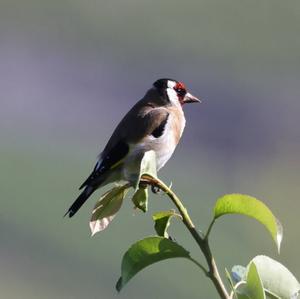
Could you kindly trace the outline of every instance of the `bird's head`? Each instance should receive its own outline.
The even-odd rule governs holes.
[[[154,88],[155,88],[158,92],[166,103],[167,104],[169,103],[175,105],[179,105],[181,106],[186,103],[192,103],[201,102],[201,100],[194,96],[190,93],[187,90],[184,83],[171,79],[160,79],[153,83]]]

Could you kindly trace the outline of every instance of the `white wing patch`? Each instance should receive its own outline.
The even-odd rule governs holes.
[[[95,166],[95,170],[98,170],[102,162],[101,154],[100,154],[96,164]]]

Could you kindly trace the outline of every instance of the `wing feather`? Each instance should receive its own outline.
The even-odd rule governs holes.
[[[101,157],[101,162],[96,164],[96,165],[92,173],[80,187],[79,189],[81,189],[86,186],[89,185],[93,185],[95,181],[99,184],[100,177],[102,176],[108,171],[116,167],[120,164],[121,164],[124,159],[128,153],[129,151],[129,145],[123,141],[121,141],[118,143],[113,147],[111,149],[105,156]]]
[[[115,130],[100,156],[99,160],[91,174],[80,187],[79,190],[86,186],[91,186],[98,187],[105,179],[105,175],[110,170],[115,168],[121,164],[129,152],[130,144],[136,144],[148,136],[151,135],[157,138],[161,136],[164,130],[169,114],[166,108],[162,107],[154,107],[151,105],[145,105],[142,100],[135,105],[124,117]]]

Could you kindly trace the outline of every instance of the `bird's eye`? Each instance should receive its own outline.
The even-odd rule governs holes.
[[[186,90],[182,88],[174,88],[174,89],[178,95],[182,97],[186,94]]]

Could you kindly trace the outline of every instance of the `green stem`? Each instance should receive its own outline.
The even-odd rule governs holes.
[[[208,241],[208,235],[211,229],[212,223],[205,237],[202,237],[196,229],[186,209],[183,205],[181,201],[173,191],[166,185],[160,180],[149,175],[143,175],[141,181],[157,187],[167,194],[171,200],[177,208],[182,217],[183,222],[191,234],[203,253],[209,268],[208,272],[205,270],[206,273],[213,283],[218,293],[222,299],[231,299],[227,291],[221,278],[215,261],[212,255],[210,247]],[[202,271],[204,269],[202,265],[201,267]]]
[[[209,226],[206,234],[204,238],[204,239],[208,239],[210,233],[213,226],[215,222],[215,219],[213,219]]]

